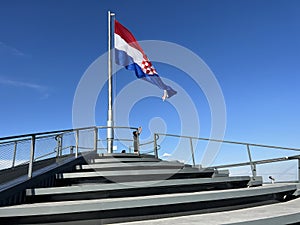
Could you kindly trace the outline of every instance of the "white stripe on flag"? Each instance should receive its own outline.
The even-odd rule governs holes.
[[[142,67],[142,63],[144,59],[143,56],[143,55],[140,51],[135,48],[134,48],[127,43],[124,39],[117,34],[115,32],[114,37],[115,49],[120,50],[126,52],[128,56],[132,57],[134,62],[140,66],[141,67]]]

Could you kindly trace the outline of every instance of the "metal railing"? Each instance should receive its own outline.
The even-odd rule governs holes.
[[[240,142],[224,140],[197,137],[178,135],[172,134],[154,133],[154,150],[158,156],[157,150],[158,152],[158,145],[157,141],[159,138],[161,136],[185,139],[189,141],[190,154],[193,167],[196,166],[196,161],[197,159],[195,155],[193,140],[199,141],[212,142],[217,142],[223,144],[228,144],[238,146],[242,146],[246,150],[248,157],[248,161],[239,163],[224,164],[218,165],[213,165],[209,167],[217,169],[224,168],[229,168],[246,166],[250,166],[251,172],[254,179],[257,175],[257,165],[267,164],[276,162],[280,162],[294,160],[298,160],[298,182],[300,182],[300,154],[300,148],[286,147],[270,145],[258,144],[244,142]],[[281,157],[271,158],[260,160],[253,160],[251,147],[252,149],[253,147],[260,148],[289,151],[294,151],[299,152],[299,155],[298,153],[294,155]]]
[[[7,169],[22,165],[28,165],[28,177],[31,178],[33,173],[33,164],[37,161],[50,158],[59,158],[67,156],[71,156],[77,158],[81,153],[94,151],[96,152],[100,149],[105,149],[100,137],[101,136],[100,131],[104,130],[106,134],[107,128],[120,129],[137,130],[137,128],[116,126],[112,127],[104,126],[94,126],[90,127],[78,128],[75,129],[59,130],[47,132],[33,133],[21,135],[5,137],[0,138],[0,169]],[[122,140],[130,141],[130,139],[116,139],[115,142]]]
[[[108,128],[118,129],[137,130],[135,127],[126,127],[116,126],[112,127],[104,126],[94,126],[90,127],[52,131],[48,132],[34,133],[0,138],[0,169],[4,169],[13,168],[20,165],[28,165],[28,178],[32,177],[34,162],[45,159],[52,158],[57,158],[69,156],[77,157],[84,152],[99,151],[107,151],[105,135]],[[253,177],[257,177],[257,165],[294,160],[298,160],[298,167],[300,168],[300,153],[284,157],[278,157],[259,160],[253,160],[252,149],[255,147],[288,151],[300,151],[300,148],[293,148],[278,146],[266,145],[242,142],[231,141],[197,137],[169,134],[155,133],[151,142],[141,143],[139,147],[143,147],[153,145],[152,149],[141,153],[152,154],[158,159],[160,154],[164,149],[162,143],[164,140],[159,138],[161,136],[185,139],[187,141],[189,154],[191,159],[191,164],[195,167],[199,158],[196,153],[197,147],[193,141],[217,142],[223,144],[228,144],[236,146],[240,146],[246,150],[248,159],[246,162],[222,164],[209,166],[216,169],[249,166]],[[117,142],[121,143],[124,148],[131,150],[133,139],[130,132],[124,131],[131,137],[119,138],[114,139],[115,144]],[[300,170],[298,168],[298,180],[300,181]]]
[[[142,143],[139,143],[139,149],[140,153],[145,154],[154,154],[155,158],[158,158],[158,151],[160,148],[160,147],[158,144],[155,150],[153,148],[153,144],[158,141],[159,137],[160,136],[154,136],[154,139],[153,140]],[[129,148],[129,152],[133,152],[133,145],[130,145]]]

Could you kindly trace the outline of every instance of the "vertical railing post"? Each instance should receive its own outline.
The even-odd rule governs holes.
[[[13,155],[12,168],[15,167],[16,156],[17,150],[17,141],[15,141],[14,144],[14,151]]]
[[[79,130],[76,130],[75,141],[76,142],[75,145],[75,157],[77,158],[78,157],[79,143]]]
[[[154,152],[155,158],[158,158],[158,154],[157,143],[157,139],[156,138],[157,136],[154,132]]]
[[[137,134],[136,139],[137,146],[138,154],[140,154],[140,147],[139,134]],[[135,150],[135,149],[134,148],[134,150]]]
[[[98,144],[98,129],[96,126],[94,129],[94,150],[97,154]]]
[[[60,135],[60,156],[64,155],[63,154],[63,135],[64,134]]]
[[[59,140],[59,136],[56,136],[55,139],[57,142],[57,146],[56,157],[59,157],[59,147],[60,145]]]
[[[298,181],[300,184],[300,157],[298,160]]]
[[[33,168],[34,157],[35,151],[35,142],[36,138],[35,135],[32,135],[31,140],[31,145],[30,158],[28,170],[28,178],[32,178]]]
[[[191,137],[189,138],[190,140],[190,147],[192,156],[193,166],[195,166],[195,159],[193,146],[193,142],[191,141],[193,141]]]
[[[256,165],[253,163],[251,155],[250,147],[247,143],[247,150],[250,163],[252,173],[254,180],[257,175],[256,170]]]
[[[62,148],[62,137],[60,134],[55,137],[55,138],[57,141],[57,152],[56,157],[60,157],[61,156]]]

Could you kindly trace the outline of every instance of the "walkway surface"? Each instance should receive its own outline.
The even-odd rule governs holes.
[[[119,225],[158,225],[180,225],[184,224],[195,225],[203,224],[207,225],[228,224],[257,224],[266,225],[287,224],[300,223],[300,198],[298,198],[290,201],[274,204],[236,210],[230,211],[210,213],[175,217],[158,219],[152,220],[131,222],[121,223],[116,223]]]

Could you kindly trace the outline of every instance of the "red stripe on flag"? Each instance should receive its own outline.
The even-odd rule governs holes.
[[[147,58],[143,50],[131,32],[125,27],[116,20],[115,21],[114,32],[120,36],[123,39],[131,46],[134,48],[135,48],[140,51],[143,55],[146,60]]]

